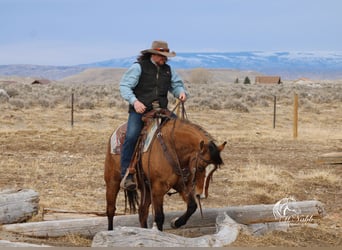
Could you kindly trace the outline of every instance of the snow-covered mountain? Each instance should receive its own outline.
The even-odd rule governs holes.
[[[279,75],[287,79],[293,79],[301,77],[306,77],[318,79],[342,79],[342,51],[336,52],[331,51],[327,52],[270,52],[257,51],[253,52],[224,52],[216,53],[212,52],[200,53],[178,53],[176,57],[170,59],[169,63],[177,69],[186,69],[202,67],[205,68],[223,68],[243,70],[251,70],[261,72],[268,75]],[[119,58],[88,64],[79,66],[90,67],[129,67],[136,59],[136,57],[129,57],[127,58]]]
[[[259,72],[266,75],[278,75],[287,80],[291,80],[303,77],[314,79],[342,79],[342,51],[314,52],[283,52],[279,51],[275,52],[253,51],[255,52],[220,52],[178,53],[176,57],[170,58],[169,63],[176,69],[206,68],[211,69],[222,69],[249,70]],[[60,79],[80,72],[88,68],[96,68],[100,67],[109,68],[126,68],[136,61],[136,56],[119,58],[72,66],[50,66],[28,65],[0,65],[0,75],[33,76],[37,76],[52,79]]]

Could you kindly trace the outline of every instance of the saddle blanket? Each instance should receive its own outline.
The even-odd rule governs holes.
[[[122,149],[122,145],[123,145],[127,129],[127,122],[118,127],[114,132],[111,137],[110,141],[111,145],[111,153],[114,154],[121,154]],[[144,153],[148,150],[158,126],[158,120],[154,119],[147,130],[147,134],[145,140],[143,150]]]

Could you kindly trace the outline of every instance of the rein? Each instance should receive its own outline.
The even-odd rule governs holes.
[[[172,131],[170,139],[172,145],[171,150],[172,150],[170,153],[170,148],[167,148],[167,147],[164,141],[161,131],[161,127],[158,128],[157,138],[161,146],[166,157],[176,174],[181,176],[182,178],[183,184],[185,188],[186,184],[189,174],[189,170],[186,168],[181,168],[181,167],[177,153],[175,151],[175,144],[174,135],[173,131]],[[173,128],[174,130],[176,120],[175,120]]]
[[[170,141],[171,147],[167,147],[162,134],[161,130],[166,120],[170,120],[171,116],[163,111],[155,111],[152,117],[148,118],[159,119],[165,119],[161,122],[158,122],[158,125],[155,137],[158,141],[163,151],[166,158],[172,167],[176,174],[181,176],[182,182],[185,189],[189,180],[190,171],[192,172],[193,176],[191,181],[192,187],[187,194],[194,193],[196,185],[196,171],[205,171],[205,167],[199,166],[199,162],[202,161],[208,165],[213,161],[204,159],[200,152],[201,151],[197,152],[195,157],[190,162],[196,161],[194,167],[190,168],[192,164],[188,167],[182,168],[177,154],[175,151],[176,148],[175,143],[174,131],[176,123],[176,118],[174,121],[173,127],[171,132]],[[174,108],[170,113],[174,113],[176,109],[181,109],[181,120],[187,120],[188,118],[184,106],[184,102],[178,101],[177,105]],[[201,207],[200,197],[196,196],[197,200],[202,218],[203,218],[202,205]],[[150,190],[151,198],[153,202],[151,182],[147,179]],[[150,177],[150,165],[148,162],[148,174]],[[171,196],[173,194],[178,192],[170,193],[166,193]],[[150,162],[151,151],[148,158]],[[152,213],[154,212],[152,209]]]
[[[179,102],[178,104],[171,112],[167,110],[163,109],[158,110],[154,110],[142,119],[145,123],[150,119],[160,119],[157,124],[158,124],[156,132],[154,139],[157,138],[167,159],[177,174],[179,173],[182,177],[184,183],[184,176],[182,172],[177,154],[174,151],[174,155],[176,155],[176,162],[170,153],[163,139],[161,129],[165,123],[166,121],[171,119],[171,115],[177,107],[178,106],[179,108]],[[150,192],[150,198],[153,205],[153,201],[152,188],[150,178],[150,165],[151,151],[149,151],[148,158],[148,177],[146,181],[147,181],[149,186]],[[154,209],[152,205],[152,214],[154,214]],[[184,108],[184,104],[182,104],[183,106],[183,110]],[[182,112],[182,114],[185,114],[185,112]],[[185,187],[185,182],[184,185]]]
[[[184,102],[177,100],[177,104],[176,105],[171,112],[173,113],[177,113],[178,116],[179,111],[180,107],[182,112],[181,116],[182,121],[183,120],[187,119],[185,120],[188,120],[188,117],[185,109]],[[177,111],[177,112],[174,111],[178,110]]]
[[[161,130],[166,121],[171,119],[172,115],[177,108],[179,111],[180,107],[182,111],[181,120],[187,119],[187,116],[184,105],[184,102],[178,101],[178,102],[172,111],[170,111],[163,109],[159,109],[153,110],[149,113],[148,113],[143,117],[143,121],[146,123],[151,119],[162,119],[162,122],[158,122],[158,126],[153,140],[157,139],[160,145],[167,160],[172,167],[176,174],[181,176],[184,188],[185,187],[189,177],[190,173],[188,168],[181,168],[180,162],[177,154],[175,151],[175,140],[173,131],[171,133],[170,139],[171,147],[167,147],[162,134]],[[176,119],[174,119],[173,130],[175,130]],[[167,194],[171,195],[174,193],[169,193]],[[150,160],[150,154],[149,157]]]

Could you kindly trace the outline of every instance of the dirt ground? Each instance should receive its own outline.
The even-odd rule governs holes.
[[[189,119],[200,124],[220,143],[227,141],[227,146],[222,154],[225,163],[214,175],[214,180],[210,187],[208,199],[202,201],[202,208],[258,204],[273,204],[283,198],[294,197],[297,201],[306,200],[317,200],[323,203],[326,211],[326,217],[316,221],[317,227],[311,227],[304,225],[292,228],[286,232],[274,231],[262,236],[253,236],[242,232],[232,246],[300,246],[313,247],[342,246],[342,192],[341,186],[342,164],[322,164],[318,162],[320,155],[331,152],[342,151],[342,110],[341,103],[323,104],[316,107],[320,112],[309,112],[299,109],[299,117],[298,138],[293,137],[292,105],[283,105],[279,107],[276,127],[273,128],[272,108],[253,107],[248,114],[230,110],[200,111],[188,110]],[[82,211],[105,211],[105,186],[103,178],[103,166],[106,144],[111,132],[127,118],[127,110],[104,107],[87,110],[76,110],[74,127],[70,126],[70,109],[63,107],[47,108],[33,107],[25,109],[2,109],[0,115],[0,164],[1,168],[0,189],[15,188],[28,188],[36,190],[40,195],[40,213],[34,217],[33,221],[41,221],[41,209],[48,208]],[[58,238],[38,239],[11,234],[0,230],[0,239],[58,246],[90,246],[92,240],[73,235]],[[185,205],[178,195],[165,198],[165,211],[185,209]],[[122,213],[124,209],[123,194],[119,196],[118,212]]]

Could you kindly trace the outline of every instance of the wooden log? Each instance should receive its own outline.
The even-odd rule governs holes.
[[[342,152],[330,152],[332,153],[327,153],[320,156],[319,155],[318,162],[318,163],[325,164],[342,164]]]
[[[217,226],[217,233],[211,235],[207,235],[191,238],[184,237],[160,231],[155,227],[151,229],[145,229],[134,227],[117,227],[112,231],[104,231],[97,233],[93,239],[92,247],[221,247],[226,246],[235,241],[242,226],[233,220],[225,213],[218,216],[216,220]]]
[[[19,189],[17,190],[13,189],[8,190],[4,190],[0,192],[0,224],[6,224],[22,222],[26,221],[34,215],[38,213],[39,203],[39,195],[36,191],[29,189]]]
[[[41,245],[28,243],[20,242],[13,242],[5,240],[0,240],[0,246],[1,248],[8,247],[35,247],[33,248],[38,247],[49,247],[51,246],[45,245]]]
[[[74,213],[66,213],[52,212],[54,213],[50,213],[44,214],[44,215],[42,219],[44,221],[48,221],[65,220],[71,219],[94,218],[98,218],[99,216],[100,215],[92,214]]]
[[[90,237],[94,236],[97,232],[102,231],[107,229],[107,219],[104,217],[100,217],[98,218],[76,219],[72,219],[52,221],[33,222],[16,224],[4,225],[0,228],[1,230],[11,232],[17,233],[28,236],[35,237],[57,237],[64,236],[70,234],[77,234],[82,235],[87,237],[90,236]],[[124,216],[130,223],[135,222],[133,224],[137,225],[137,216],[134,220],[129,216]]]
[[[255,224],[251,224],[246,227],[244,231],[247,233],[257,236],[265,235],[266,234],[272,231],[280,231],[287,232],[290,228],[297,227],[303,225],[307,227],[315,228],[319,225],[315,223],[304,223],[306,222],[300,223],[293,223],[282,221],[278,222],[260,223]]]
[[[244,228],[247,233],[257,236],[260,236],[272,231],[284,231],[284,232],[288,231],[288,230],[290,226],[289,222],[271,222],[267,223],[261,223],[251,224],[246,227],[248,228]]]
[[[43,221],[59,220],[66,219],[75,219],[86,218],[102,216],[106,216],[106,212],[90,211],[80,211],[66,210],[51,208],[43,208],[42,217]]]
[[[57,237],[72,233],[92,237],[98,232],[107,230],[107,217],[98,217],[100,218],[77,219],[53,221],[47,221],[8,225],[2,226],[2,229],[7,231],[20,233],[28,236],[41,237]],[[226,212],[229,217],[230,217],[238,223],[243,224],[264,223],[278,221],[280,220],[273,215],[273,210],[274,204],[268,205],[253,205],[203,209],[203,217],[202,219],[199,211],[192,215],[188,222],[184,227],[187,228],[210,227],[215,226],[215,222],[218,215]],[[294,202],[295,206],[301,210],[301,216],[309,216],[313,219],[321,218],[326,214],[322,203],[318,201],[297,201],[299,202]],[[114,227],[140,227],[137,213],[136,215],[114,216]],[[170,224],[171,220],[182,215],[185,211],[176,211],[165,213],[165,217],[164,230],[170,230],[171,228]],[[148,220],[149,228],[152,228],[152,216],[150,215]]]

